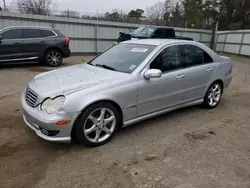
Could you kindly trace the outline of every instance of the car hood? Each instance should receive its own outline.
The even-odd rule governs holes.
[[[29,88],[35,92],[41,97],[49,97],[53,98],[59,95],[67,95],[75,92],[81,90],[108,82],[112,83],[115,80],[121,79],[128,74],[108,70],[98,67],[93,66],[86,64],[81,65],[73,66],[43,73],[36,76],[28,85]]]

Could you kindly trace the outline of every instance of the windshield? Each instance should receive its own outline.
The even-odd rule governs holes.
[[[140,35],[151,36],[155,30],[155,28],[144,26],[142,26],[140,27],[133,32],[135,34]]]
[[[133,44],[125,44],[121,43],[111,48],[99,56],[92,60],[89,64],[111,70],[120,72],[129,73],[136,69],[139,64],[151,53],[156,46],[151,45]]]

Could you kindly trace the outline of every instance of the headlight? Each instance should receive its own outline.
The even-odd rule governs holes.
[[[49,99],[47,99],[42,103],[41,108],[42,110],[46,110],[47,112],[47,113],[51,114],[56,112],[64,105],[65,101],[65,97],[64,96],[61,96],[57,97],[53,99],[47,98]]]

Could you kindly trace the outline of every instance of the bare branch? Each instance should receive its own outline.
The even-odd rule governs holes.
[[[163,20],[163,18],[165,11],[164,3],[160,2],[157,3],[152,6],[147,8],[146,12],[148,19],[153,23],[151,24],[156,24],[156,25],[160,24],[160,20]]]
[[[13,6],[17,7],[20,12],[25,13],[29,13],[43,15],[47,15],[51,14],[54,9],[56,5],[54,0],[14,0],[12,3]]]

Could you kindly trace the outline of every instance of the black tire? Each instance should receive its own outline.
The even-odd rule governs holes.
[[[223,92],[223,88],[221,83],[217,81],[212,84],[211,85],[208,90],[204,98],[203,106],[208,109],[213,109],[217,107],[221,100],[221,99]],[[211,94],[215,88],[217,85],[218,87],[217,91],[216,93],[220,92],[219,97],[215,97],[217,96],[213,93]],[[213,104],[211,101],[211,100],[215,102]]]
[[[47,65],[52,67],[56,67],[62,64],[63,59],[62,56],[61,52],[57,50],[50,50],[45,54],[44,61]]]
[[[120,118],[118,111],[111,103],[105,102],[101,102],[92,105],[85,109],[82,113],[78,118],[77,120],[73,132],[74,130],[74,135],[78,142],[87,146],[92,147],[96,147],[105,144],[110,141],[119,128]],[[87,123],[92,122],[88,117],[94,113],[98,113],[98,110],[104,108],[112,111],[114,116],[115,116],[115,124],[113,121],[112,123],[114,127],[112,132],[106,140],[100,141],[95,142],[90,140],[88,136],[85,134]],[[88,134],[96,134],[98,130],[95,130]],[[104,132],[104,134],[107,132],[100,130],[98,131],[102,132],[100,134]],[[89,127],[91,127],[95,125],[94,122],[92,126]],[[96,137],[96,135],[95,136],[93,135],[93,137]]]

